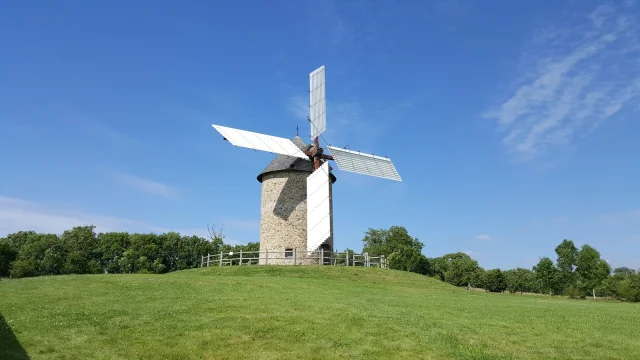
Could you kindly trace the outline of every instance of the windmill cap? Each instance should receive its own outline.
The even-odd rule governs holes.
[[[262,178],[265,174],[283,171],[298,171],[310,173],[314,173],[314,165],[313,161],[296,157],[284,155],[278,155],[274,160],[263,169],[257,177],[257,180],[262,183]],[[303,139],[297,136],[292,139],[292,142],[303,151],[311,150],[312,145],[305,143]],[[333,184],[337,180],[333,173],[329,174]]]

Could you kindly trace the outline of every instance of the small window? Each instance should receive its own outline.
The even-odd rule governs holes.
[[[290,258],[293,257],[293,249],[291,248],[286,248],[285,251],[285,256],[286,258]]]

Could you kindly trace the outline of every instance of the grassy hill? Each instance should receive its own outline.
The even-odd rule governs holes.
[[[352,359],[394,358],[455,359],[640,359],[640,305],[624,303],[559,299],[550,297],[495,294],[462,290],[417,274],[369,268],[255,266],[196,269],[161,275],[86,275],[30,278],[0,282],[0,359],[324,359],[329,358]]]

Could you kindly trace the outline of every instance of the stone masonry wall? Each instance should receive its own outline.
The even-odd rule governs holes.
[[[286,248],[296,248],[296,264],[310,264],[317,263],[317,259],[305,258],[307,242],[306,238],[307,224],[306,180],[310,173],[297,171],[282,171],[273,173],[264,174],[262,180],[260,237],[261,265],[266,264],[264,251],[275,253],[268,259],[268,264],[293,264],[293,259],[272,259],[272,257],[283,257]],[[332,197],[330,197],[332,233],[330,237],[325,243],[333,251],[333,228]],[[332,190],[330,185],[330,195]]]

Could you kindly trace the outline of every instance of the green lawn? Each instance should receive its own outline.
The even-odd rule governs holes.
[[[379,359],[640,359],[640,305],[626,303],[560,299],[542,296],[527,296],[466,291],[417,274],[369,268],[252,266],[197,269],[162,275],[91,275],[44,277],[0,281],[0,359],[327,359]]]

